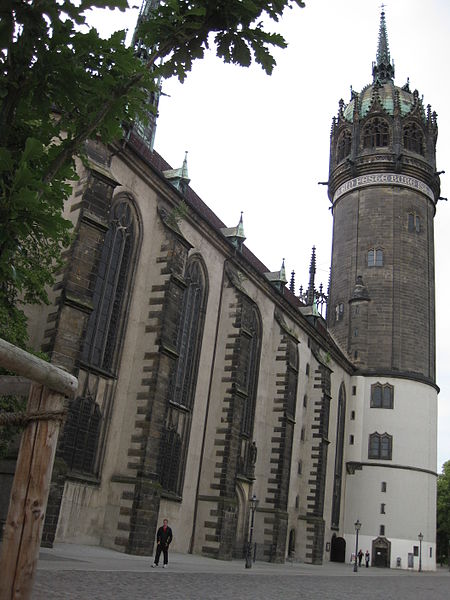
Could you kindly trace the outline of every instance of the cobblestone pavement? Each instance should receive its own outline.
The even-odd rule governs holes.
[[[100,572],[65,571],[56,573],[40,571],[34,586],[33,600],[123,600],[127,599],[186,600],[223,600],[227,599],[242,600],[296,599],[303,600],[351,600],[355,599],[374,600],[448,600],[450,593],[450,577],[435,575],[415,575],[399,577],[358,577],[313,575],[253,575],[249,573],[237,574],[177,573],[162,569],[160,573]]]
[[[134,557],[101,548],[63,544],[52,550],[42,550],[33,590],[32,600],[232,600],[392,600],[450,600],[450,571],[440,569],[436,573],[426,572],[421,573],[390,569],[361,568],[356,574],[350,565],[331,563],[319,567],[297,563],[281,565],[258,562],[250,569],[245,569],[242,561],[223,562],[192,555],[172,554],[168,569],[150,567],[150,559],[145,557]]]

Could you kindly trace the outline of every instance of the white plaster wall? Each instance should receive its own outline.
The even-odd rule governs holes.
[[[418,539],[413,540],[394,538],[389,538],[391,545],[391,555],[390,568],[397,569],[409,569],[408,564],[408,553],[413,554],[413,566],[411,570],[419,571],[419,556],[414,556],[414,546],[417,546],[419,555],[420,555],[420,544]],[[422,544],[421,566],[423,571],[434,571],[436,568],[435,554],[436,550],[436,545],[434,541],[423,539]],[[370,565],[372,568],[372,544],[373,538],[369,535],[364,535],[361,530],[358,539],[358,546],[364,553],[369,549],[370,557]],[[356,537],[354,533],[352,534],[346,534],[345,538],[347,546],[346,551],[346,562],[350,562],[351,555],[355,552],[356,546]],[[397,559],[400,558],[400,566],[398,566]],[[363,559],[361,568],[365,568]]]
[[[355,410],[355,421],[349,421],[348,432],[355,435],[355,445],[347,445],[346,460],[362,463],[362,469],[356,469],[355,474],[348,474],[346,480],[345,511],[345,527],[346,539],[354,535],[354,522],[358,519],[362,522],[361,536],[371,553],[372,540],[378,537],[381,525],[385,525],[385,536],[391,543],[391,566],[395,566],[396,557],[401,557],[402,569],[407,567],[407,555],[418,542],[419,531],[424,534],[422,559],[424,569],[435,569],[435,547],[436,478],[435,474],[436,456],[437,394],[433,387],[421,383],[403,379],[369,378],[357,377],[352,384],[357,386],[357,395],[352,397],[350,410]],[[393,436],[392,461],[368,459],[368,436],[376,431],[382,433],[386,432]],[[388,383],[394,386],[394,409],[370,409],[370,387],[375,382]],[[386,482],[386,492],[381,491],[381,482]],[[385,504],[385,514],[381,514],[381,503]],[[347,554],[354,550],[351,544],[347,549]],[[433,556],[428,555],[431,546]]]

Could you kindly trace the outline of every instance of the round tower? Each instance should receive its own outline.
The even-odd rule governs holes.
[[[411,91],[409,81],[401,87],[394,85],[394,65],[390,58],[384,13],[382,11],[376,60],[372,66],[373,81],[359,93],[352,91],[349,103],[340,100],[338,116],[332,123],[328,190],[333,212],[332,264],[327,319],[330,331],[356,367],[346,426],[346,464],[344,537],[354,549],[354,524],[357,519],[363,524],[360,533],[361,548],[369,550],[373,566],[397,566],[418,568],[417,549],[419,531],[424,535],[421,568],[435,569],[435,515],[437,388],[435,382],[435,325],[433,221],[440,190],[435,153],[437,134],[436,113],[425,107],[417,90]]]
[[[394,68],[389,55],[384,12],[382,11],[377,57],[373,67],[373,81],[359,93],[352,91],[350,101],[346,106],[341,99],[337,118],[333,119],[331,137],[329,191],[334,220],[331,280],[328,316],[328,324],[336,339],[362,372],[393,373],[435,382],[435,320],[433,219],[440,188],[439,176],[436,172],[435,150],[437,135],[436,115],[429,106],[425,108],[417,90],[411,92],[408,81],[402,88],[393,84]],[[367,318],[363,318],[358,303],[350,304],[358,277],[368,291]]]

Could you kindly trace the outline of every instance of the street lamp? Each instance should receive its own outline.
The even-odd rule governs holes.
[[[252,543],[254,524],[254,519],[255,513],[259,500],[257,499],[255,494],[254,494],[249,500],[249,505],[251,513],[250,529],[249,534],[249,539],[247,545],[246,553],[245,568],[252,568]]]
[[[357,564],[358,556],[358,540],[359,532],[361,528],[361,523],[358,518],[358,520],[354,523],[356,534],[356,546],[355,551],[354,566],[353,571],[356,572],[358,571],[358,562]]]
[[[422,543],[424,536],[421,531],[418,535],[419,543],[419,572],[423,571],[422,570]]]

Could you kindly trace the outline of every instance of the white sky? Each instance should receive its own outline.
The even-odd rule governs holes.
[[[248,69],[223,64],[211,51],[203,61],[197,61],[183,86],[175,80],[164,82],[156,136],[155,149],[174,167],[181,166],[185,150],[189,150],[188,161],[191,186],[228,226],[236,225],[243,210],[247,246],[272,270],[278,270],[284,257],[289,276],[292,269],[296,272],[296,292],[300,284],[307,285],[311,249],[314,244],[317,250],[317,281],[327,286],[331,253],[332,220],[326,188],[316,183],[328,180],[329,140],[332,117],[337,115],[339,99],[350,100],[350,85],[356,92],[372,81],[371,66],[376,57],[381,0],[306,0],[306,8],[287,11],[281,23],[268,26],[281,32],[289,44],[287,49],[276,53],[277,65],[272,76],[268,78],[256,64]],[[395,83],[401,87],[409,76],[411,90],[416,89],[438,114],[437,170],[448,170],[441,178],[441,196],[450,196],[450,90],[448,66],[450,55],[450,2],[446,0],[386,0],[385,9],[390,52],[396,68]],[[446,310],[446,298],[449,288],[447,259],[450,255],[450,201],[438,203],[435,223],[437,334],[437,382],[441,389],[439,397],[438,470],[450,456],[450,311]],[[134,29],[138,11],[134,9],[125,14],[100,11],[88,20],[104,34],[115,29]]]

